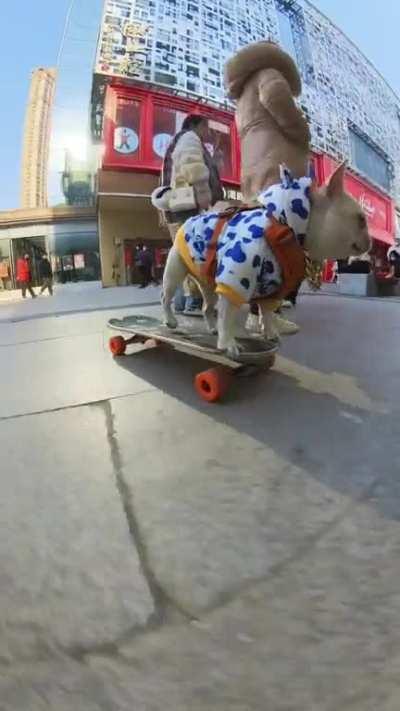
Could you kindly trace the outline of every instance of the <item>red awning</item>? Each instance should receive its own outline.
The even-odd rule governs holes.
[[[390,246],[394,244],[394,236],[386,230],[380,229],[375,227],[375,228],[369,230],[371,237],[374,239],[384,243]]]

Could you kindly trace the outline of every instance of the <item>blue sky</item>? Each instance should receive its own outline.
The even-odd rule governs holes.
[[[67,6],[69,0],[39,0],[19,2],[7,2],[3,0],[0,4],[0,25],[3,31],[0,46],[0,88],[1,92],[0,125],[0,210],[19,206],[21,140],[26,102],[28,93],[31,70],[38,66],[51,66],[55,64]]]
[[[0,25],[3,30],[0,46],[0,85],[2,98],[0,113],[0,210],[19,207],[21,138],[31,69],[38,66],[51,66],[55,64],[69,0],[26,0],[22,3],[4,1],[0,2]],[[340,27],[359,47],[374,64],[396,91],[400,95],[400,65],[399,60],[400,28],[400,5],[397,0],[315,0],[314,4]],[[92,3],[95,17],[99,10],[99,0],[77,0],[76,6],[88,16],[79,25],[79,16],[76,22],[76,46],[87,52],[88,44],[85,38],[90,35],[92,44],[93,38],[93,28],[86,25]]]

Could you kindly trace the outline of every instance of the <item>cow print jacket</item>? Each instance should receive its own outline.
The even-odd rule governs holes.
[[[224,294],[238,305],[249,302],[253,298],[264,297],[274,294],[280,287],[282,280],[281,269],[265,237],[265,232],[271,222],[272,217],[278,221],[291,227],[298,241],[302,244],[306,231],[310,208],[310,191],[312,179],[306,176],[295,180],[284,166],[281,170],[281,182],[270,187],[260,194],[257,200],[260,204],[260,208],[238,213],[227,222],[217,241],[216,292]],[[177,236],[176,245],[181,255],[193,274],[198,275],[202,264],[206,261],[207,245],[211,238],[219,218],[218,213],[206,213],[191,218],[182,226]]]

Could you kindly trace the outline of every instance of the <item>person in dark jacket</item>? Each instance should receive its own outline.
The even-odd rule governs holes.
[[[51,265],[49,260],[47,254],[44,254],[39,265],[39,271],[42,284],[40,294],[43,294],[47,287],[50,295],[53,295],[53,274]]]
[[[138,250],[136,254],[136,263],[138,267],[141,277],[141,284],[139,288],[143,288],[147,287],[150,283],[152,278],[152,269],[153,261],[152,256],[150,251],[146,245],[142,245]]]

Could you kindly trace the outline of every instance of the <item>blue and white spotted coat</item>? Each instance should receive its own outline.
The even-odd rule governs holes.
[[[268,188],[257,197],[260,208],[239,213],[229,220],[218,238],[217,249],[216,291],[219,285],[227,287],[234,292],[238,302],[247,302],[253,298],[273,295],[279,288],[282,281],[281,269],[264,236],[265,232],[273,217],[281,223],[289,225],[300,243],[304,240],[310,209],[310,191],[312,178],[308,177],[294,179],[286,168],[281,167],[281,182]],[[208,213],[190,218],[183,226],[184,237],[193,265],[198,268],[206,261],[207,245],[212,236],[219,218],[218,213]]]

